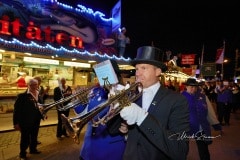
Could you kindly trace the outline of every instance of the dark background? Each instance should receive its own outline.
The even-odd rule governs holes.
[[[216,50],[221,47],[223,47],[223,41],[225,41],[225,58],[229,60],[228,63],[224,64],[224,69],[227,77],[233,77],[235,64],[236,63],[235,58],[236,49],[240,47],[240,10],[236,0],[232,1],[224,1],[222,0],[213,2],[204,0],[200,1],[180,1],[176,0],[160,1],[153,0],[141,1],[122,0],[122,27],[127,27],[127,34],[130,38],[131,42],[127,47],[125,57],[135,58],[136,54],[137,48],[144,45],[153,45],[165,51],[170,49],[174,55],[180,53],[187,54],[192,53],[197,55],[196,63],[198,64],[198,61],[201,56],[203,46],[204,44],[204,55],[203,62],[206,63],[210,62],[214,63],[216,59]],[[71,5],[81,4],[96,11],[100,11],[106,14],[106,18],[110,16],[111,8],[116,4],[117,0],[72,0]],[[221,65],[217,65],[217,70],[221,69]],[[61,1],[65,1],[66,4],[71,3],[65,0],[58,0]]]

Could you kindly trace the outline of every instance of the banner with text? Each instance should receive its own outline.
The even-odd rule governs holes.
[[[181,63],[182,65],[189,64],[191,65],[194,64],[195,60],[195,54],[182,54],[182,59]]]
[[[216,73],[216,64],[214,63],[204,63],[202,67],[201,72],[203,76],[214,76]]]

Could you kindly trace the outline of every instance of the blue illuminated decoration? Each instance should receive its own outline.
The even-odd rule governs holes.
[[[99,11],[94,11],[90,8],[88,8],[82,5],[78,4],[77,7],[79,8],[75,8],[69,5],[59,2],[57,2],[57,0],[54,1],[50,0],[45,0],[45,2],[48,2],[55,3],[59,6],[64,8],[64,9],[79,13],[80,14],[82,15],[84,13],[91,15],[93,15],[95,18],[99,17],[102,21],[111,22],[112,20],[111,16],[110,18],[104,18],[105,16],[105,14]]]
[[[96,52],[92,53],[91,53],[86,50],[85,50],[81,52],[79,50],[75,49],[70,50],[63,47],[62,46],[59,48],[54,47],[49,44],[47,44],[44,46],[38,44],[32,41],[29,44],[25,43],[22,42],[14,38],[13,39],[12,41],[8,41],[1,38],[0,39],[0,47],[4,47],[6,45],[10,45],[12,46],[16,44],[18,45],[25,46],[29,49],[31,50],[35,50],[32,48],[36,48],[36,51],[41,49],[47,51],[45,50],[50,50],[52,51],[51,54],[62,53],[60,52],[69,53],[74,53],[77,58],[77,55],[84,55],[94,57],[97,59],[99,58],[104,59],[111,59],[122,60],[126,62],[128,62],[132,59],[129,58],[120,57],[122,58],[120,58],[114,55],[112,56],[108,56],[110,55],[104,54],[102,55]],[[71,58],[74,58],[71,56],[70,54]],[[27,48],[22,48],[25,49]]]

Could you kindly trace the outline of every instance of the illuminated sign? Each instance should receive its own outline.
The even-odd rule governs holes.
[[[185,65],[186,64],[194,64],[195,60],[195,54],[182,54],[182,59],[181,64]]]
[[[68,61],[64,61],[64,66],[68,66],[77,67],[87,68],[91,68],[91,65],[87,63],[73,62]]]
[[[79,4],[72,6],[62,3],[57,0],[42,0],[37,2],[26,0],[16,1],[2,0],[0,7],[0,48],[17,51],[24,52],[47,55],[54,55],[57,53],[59,57],[72,58],[78,58],[86,60],[92,59],[98,61],[102,61],[108,59],[114,59],[122,61],[129,61],[131,58],[117,57],[117,50],[114,44],[115,42],[114,38],[116,33],[111,31],[113,18],[105,18],[104,14],[100,12]],[[116,12],[118,16],[120,13],[118,9],[121,6],[118,6]],[[114,16],[115,20],[119,19]]]
[[[57,60],[46,59],[40,58],[29,57],[25,57],[24,56],[23,61],[28,62],[35,63],[50,64],[59,65],[59,61]]]
[[[59,44],[60,45],[68,45],[72,47],[79,48],[83,48],[83,43],[81,38],[71,35],[69,36],[68,34],[64,33],[58,33],[55,35],[52,34],[51,27],[49,26],[43,29],[43,30],[35,25],[34,22],[30,21],[29,22],[29,23],[27,27],[26,27],[25,38],[29,39],[30,40],[35,40],[44,41],[52,43],[55,42]],[[10,22],[8,16],[4,15],[0,21],[0,34],[4,35],[20,37],[21,36],[20,32],[21,33],[23,27],[25,28],[20,22],[19,18],[16,18],[14,21]]]

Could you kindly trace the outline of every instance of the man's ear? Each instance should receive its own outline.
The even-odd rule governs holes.
[[[156,68],[156,76],[159,77],[160,77],[162,72],[161,68]]]

